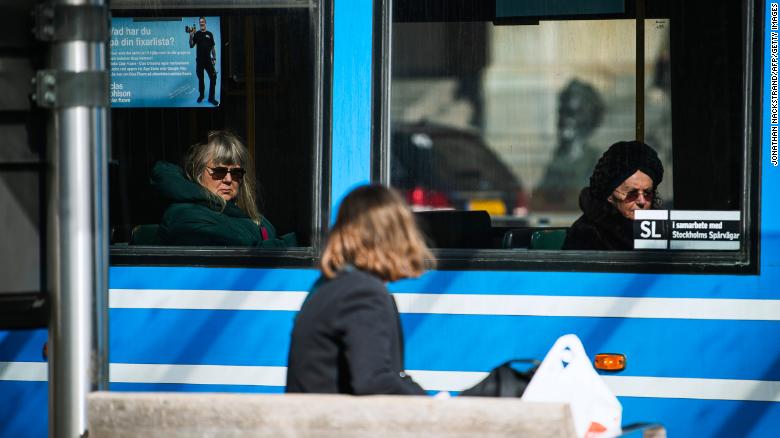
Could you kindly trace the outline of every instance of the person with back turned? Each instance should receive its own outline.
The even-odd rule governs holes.
[[[215,98],[216,75],[217,76],[215,68],[216,60],[216,53],[214,37],[212,33],[206,29],[206,21],[205,17],[199,17],[199,24],[200,29],[196,30],[194,26],[191,28],[187,27],[189,35],[189,42],[190,48],[197,46],[196,53],[196,73],[199,83],[199,96],[197,100],[198,103],[202,102],[204,97],[204,69],[209,77],[209,89],[208,102],[217,107],[219,103]]]
[[[568,230],[563,249],[592,250],[633,250],[633,227],[634,211],[642,209],[656,209],[660,207],[661,201],[657,195],[657,187],[662,181],[664,172],[662,164],[656,153],[650,146],[638,141],[622,141],[614,144],[603,154],[597,163],[590,178],[590,185],[580,192],[579,202],[583,213]]]
[[[335,225],[331,232],[321,259],[321,278],[316,282],[295,319],[288,362],[286,391],[293,393],[340,393],[357,395],[380,394],[423,395],[425,391],[404,372],[403,338],[398,311],[393,296],[388,293],[386,282],[419,276],[431,255],[416,225],[412,214],[399,194],[380,185],[358,187],[342,201]]]

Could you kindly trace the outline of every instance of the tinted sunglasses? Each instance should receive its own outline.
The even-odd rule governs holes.
[[[624,196],[622,200],[624,202],[631,202],[635,201],[639,198],[640,192],[641,192],[645,199],[650,200],[654,198],[655,193],[655,189],[648,189],[642,190],[636,189],[632,189],[624,194],[616,190],[616,192]]]
[[[218,167],[210,168],[209,166],[210,176],[215,180],[223,180],[229,172],[232,178],[232,179],[238,181],[242,180],[245,174],[246,174],[246,170],[242,168],[235,168],[229,169],[226,167]]]

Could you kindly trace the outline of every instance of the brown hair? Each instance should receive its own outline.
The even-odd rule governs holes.
[[[223,130],[209,132],[206,143],[192,145],[184,159],[184,167],[185,173],[190,180],[202,185],[201,179],[209,161],[211,161],[216,165],[239,165],[247,172],[240,184],[236,205],[240,208],[256,223],[260,223],[261,216],[258,210],[255,187],[254,164],[247,149],[237,136],[228,131]],[[223,211],[227,203],[224,199],[204,189],[209,197]]]
[[[380,185],[368,185],[359,187],[348,194],[341,203],[335,224],[331,232],[321,260],[321,271],[325,277],[332,278],[349,265],[374,274],[384,281],[392,281],[421,275],[426,268],[433,267],[432,255],[415,223],[414,217],[403,199],[397,192]]]

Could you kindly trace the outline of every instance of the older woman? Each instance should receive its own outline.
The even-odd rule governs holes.
[[[165,162],[156,163],[152,172],[152,187],[171,203],[166,209],[160,224],[159,237],[162,244],[177,245],[204,245],[282,247],[294,243],[294,235],[284,236],[284,240],[277,238],[273,225],[258,212],[255,196],[253,166],[247,149],[235,135],[225,131],[214,131],[209,133],[207,142],[193,145],[185,158],[184,170],[173,164]]]
[[[663,166],[655,151],[646,144],[636,141],[615,143],[603,154],[597,163],[590,178],[590,185],[581,191],[579,201],[583,213],[568,230],[563,249],[600,250],[633,250],[633,228],[634,210],[659,208],[660,204],[656,189],[663,179]]]
[[[395,302],[385,286],[386,282],[420,275],[431,255],[415,225],[414,218],[400,195],[382,186],[374,185],[357,188],[343,200],[321,260],[322,277],[314,286],[295,319],[288,362],[287,392],[366,394],[424,394],[423,389],[404,373],[402,331]]]

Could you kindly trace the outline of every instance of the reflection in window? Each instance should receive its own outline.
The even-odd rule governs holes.
[[[597,159],[613,142],[636,138],[636,92],[635,20],[542,21],[535,25],[498,26],[484,22],[393,23],[391,183],[405,191],[410,202],[418,209],[442,209],[487,210],[494,224],[514,226],[532,225],[569,226],[581,213],[578,203],[579,191],[586,186]],[[657,150],[667,171],[659,194],[667,201],[672,201],[671,104],[669,35],[670,19],[646,19],[644,78],[644,139]]]

